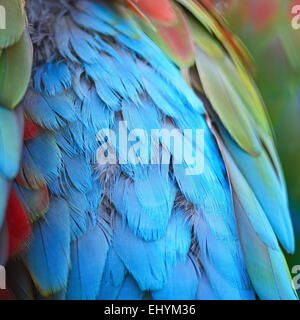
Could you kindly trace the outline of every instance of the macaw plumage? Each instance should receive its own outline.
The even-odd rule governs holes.
[[[290,206],[294,225],[296,240],[296,249],[295,254],[288,257],[291,269],[299,263],[300,253],[299,249],[300,239],[300,171],[295,169],[300,161],[300,148],[299,144],[300,138],[300,102],[299,98],[300,86],[300,66],[299,51],[300,35],[299,30],[292,29],[292,22],[298,11],[293,9],[300,4],[299,0],[284,2],[276,0],[253,1],[244,0],[232,3],[232,7],[229,6],[226,15],[233,28],[246,44],[254,58],[256,66],[255,79],[266,103],[272,121],[275,134],[277,140],[278,150],[283,167],[287,183]],[[284,82],[284,90],[281,88]]]
[[[247,70],[249,61],[240,43],[226,28],[209,0],[156,0],[154,6],[151,0],[106,1],[94,0],[27,0],[25,5],[21,0],[0,1],[7,9],[7,30],[0,30],[1,65],[0,82],[0,209],[2,229],[1,252],[6,256],[10,287],[16,297],[22,299],[44,298],[65,299],[253,299],[257,296],[262,299],[297,299],[280,245],[289,252],[294,252],[294,239],[284,180],[272,137],[272,133],[262,100]],[[139,161],[133,163],[124,161],[124,153],[119,144],[98,134],[103,129],[114,130],[118,142],[124,138],[124,131],[118,130],[125,121],[130,138],[127,149],[134,150],[149,144],[149,137],[132,134],[136,128],[148,133],[154,130],[176,130],[182,135],[185,130],[203,130],[205,144],[189,142],[204,158],[204,171],[197,175],[186,174],[191,163],[177,163],[175,147],[168,148],[173,160],[169,163],[146,164],[139,160],[152,157],[152,153],[138,154]],[[99,163],[97,154],[101,145],[116,151],[117,163]],[[157,159],[168,146],[160,138],[152,151]],[[11,27],[10,15],[19,22]]]

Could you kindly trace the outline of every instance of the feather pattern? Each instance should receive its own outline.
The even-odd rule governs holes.
[[[149,5],[150,1],[141,1],[140,6],[131,6],[144,20],[145,24],[159,24],[160,40],[166,40],[165,46],[155,38],[155,29],[145,34],[134,14],[122,4],[88,0],[72,1],[58,1],[54,7],[50,0],[27,0],[28,12],[34,28],[50,26],[46,37],[35,37],[36,60],[31,83],[21,107],[26,119],[39,129],[27,136],[24,143],[20,169],[14,187],[31,220],[32,237],[27,249],[19,255],[29,273],[23,272],[22,289],[16,288],[21,296],[62,299],[254,299],[256,292],[262,298],[295,298],[276,237],[280,237],[288,248],[292,240],[289,222],[281,227],[271,216],[277,194],[284,194],[283,178],[259,99],[234,49],[238,48],[215,15],[209,13],[201,1],[178,0],[182,7],[169,0],[161,2],[167,10],[161,15]],[[0,213],[4,213],[10,185],[6,175],[13,179],[18,166],[5,157],[0,163]],[[203,157],[203,173],[189,176],[186,170],[194,167],[187,158],[177,164],[176,151],[186,149]],[[195,58],[194,72],[199,76],[196,81],[188,77],[191,87],[187,85],[180,71],[153,41],[154,40],[179,65],[192,65]],[[183,139],[186,128],[191,130],[184,147],[176,146],[161,137],[162,130],[174,130]],[[104,150],[105,157],[112,152],[114,163],[100,163],[99,154]],[[275,184],[270,190],[260,168],[264,166],[268,167],[267,174]],[[152,164],[148,160],[162,160],[164,151],[169,153],[169,163]],[[194,142],[193,136],[199,129],[203,134],[201,140]],[[193,20],[200,27],[199,38],[194,35]],[[286,209],[280,220],[288,220],[285,197],[281,204]],[[47,12],[47,21],[40,19],[39,12]],[[263,271],[261,275],[254,267],[259,261]],[[270,192],[266,203],[259,193]],[[126,149],[119,145],[128,137]],[[220,139],[221,120],[225,131]],[[157,141],[151,152],[148,147],[153,141]],[[139,135],[135,129],[143,129],[144,135]],[[0,137],[0,156],[4,144]],[[232,77],[228,76],[230,70],[236,71]],[[9,131],[1,126],[0,133]],[[18,153],[10,155],[15,161]],[[261,287],[265,280],[268,288]]]

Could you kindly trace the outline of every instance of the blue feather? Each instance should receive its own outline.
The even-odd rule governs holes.
[[[219,299],[216,292],[213,289],[206,275],[203,273],[198,281],[198,285],[196,297],[196,300],[219,300]]]
[[[66,126],[67,123],[76,120],[76,114],[74,108],[74,98],[71,92],[68,91],[61,95],[52,96],[40,95],[35,93],[29,92],[26,97],[24,102],[26,115],[36,123],[42,127],[53,130]]]
[[[33,238],[28,252],[25,257],[25,261],[36,285],[45,295],[59,290],[66,286],[70,261],[70,233],[69,210],[67,204],[64,200],[52,198],[49,209],[45,217],[34,223],[32,227]]]
[[[99,143],[97,142],[96,135],[93,129],[91,128],[86,127],[82,122],[77,121],[70,124],[66,130],[67,130],[66,136],[71,139],[72,143],[72,147],[75,148],[77,154],[81,154],[86,156],[91,157],[91,156],[96,157],[96,152],[99,146]]]
[[[77,9],[85,13],[91,17],[97,18],[97,21],[100,21],[112,27],[117,31],[132,38],[137,38],[138,34],[134,28],[130,24],[115,13],[110,7],[106,5],[101,1],[97,3],[89,1],[79,1],[76,5]],[[87,25],[83,22],[85,26]]]
[[[90,163],[86,159],[81,156],[74,157],[70,157],[63,152],[62,153],[62,159],[64,167],[64,171],[62,177],[62,184],[70,185],[76,188],[79,192],[84,194],[91,190],[92,186],[91,182],[92,178],[91,179],[92,173]]]
[[[187,257],[187,260],[178,264],[172,271],[167,283],[162,289],[157,291],[153,291],[152,294],[153,299],[158,300],[195,300],[197,290],[198,278],[197,272],[193,263],[190,257]]]
[[[37,137],[26,142],[23,151],[22,164],[21,169],[27,181],[31,186],[36,187],[42,187],[46,182],[50,183],[53,179],[59,175],[61,164],[61,153],[55,142],[54,138],[50,134],[46,133],[42,133]]]
[[[55,63],[51,62],[50,63],[40,66],[37,70],[34,77],[34,84],[36,91],[42,94],[45,93],[49,95],[53,96],[57,94],[61,94],[65,90],[70,89],[72,82],[72,78],[71,73],[66,63],[60,62]]]
[[[261,156],[253,157],[244,151],[226,134],[224,134],[225,140],[233,157],[236,162],[238,167],[242,172],[258,200],[275,233],[285,248],[291,253],[294,251],[294,236],[292,223],[291,221],[285,187],[281,183],[280,179],[277,175],[273,164],[268,155],[266,150],[262,150]]]
[[[103,21],[94,16],[93,16],[91,12],[86,13],[81,11],[73,10],[72,9],[71,14],[71,15],[74,21],[78,24],[85,28],[87,28],[105,35],[108,36],[112,36],[116,35],[117,31],[111,26]]]
[[[89,209],[87,201],[86,195],[75,190],[69,190],[66,198],[68,202],[70,209],[70,224],[71,240],[74,241],[79,238],[83,236],[87,231],[90,224],[90,217],[88,213],[88,209]]]
[[[0,196],[0,225],[2,225],[5,214],[9,192],[10,185],[7,179],[5,179],[0,173],[0,191],[1,189]]]
[[[77,9],[82,11],[89,15],[95,16],[96,17],[109,25],[114,25],[120,22],[120,16],[114,11],[109,7],[107,5],[103,5],[103,2],[98,3],[90,1],[82,0],[78,1],[77,1],[75,5]]]
[[[147,206],[142,206],[138,200],[134,186],[134,184],[128,180],[122,178],[115,184],[115,188],[112,193],[112,200],[117,210],[127,221],[130,228],[134,234],[146,240],[155,240],[160,238],[165,234],[168,223],[170,217],[173,204],[169,205],[167,203],[155,206],[151,202],[151,207]]]
[[[123,224],[121,218],[116,216],[114,227],[113,247],[138,284],[141,290],[159,290],[166,284],[168,274],[177,263],[185,260],[191,243],[191,236],[190,229],[179,213],[173,215],[168,225],[166,236],[156,241],[145,242],[144,240],[135,237],[128,227]]]
[[[67,127],[59,129],[55,133],[55,139],[57,144],[60,148],[62,150],[70,157],[75,156],[78,154],[78,149],[74,141],[74,138],[71,133],[68,127]]]
[[[107,256],[105,268],[103,275],[99,293],[97,297],[98,300],[115,300],[118,295],[125,278],[126,273],[126,269],[123,263],[115,252],[112,246],[111,246]]]
[[[80,238],[71,244],[71,260],[72,264],[69,276],[66,298],[73,300],[92,300],[96,298],[98,293],[109,247],[107,236],[101,226],[98,223],[95,228],[89,231]]]
[[[133,277],[129,274],[126,277],[124,282],[123,283],[119,293],[117,297],[117,300],[141,300],[143,297],[143,292],[141,291]]]
[[[233,225],[228,227],[234,231],[231,235],[227,230],[228,226],[219,227],[218,230],[216,228],[210,229],[205,220],[206,212],[202,213],[198,211],[197,216],[193,217],[193,224],[198,245],[199,245],[199,251],[198,255],[208,279],[214,291],[219,298],[220,299],[243,299],[247,298],[251,299],[254,295],[252,290],[244,261],[243,255],[237,235],[236,227]],[[235,219],[224,219],[223,221],[219,219],[219,223],[235,223]],[[233,215],[233,211],[227,211],[227,215]],[[226,230],[225,234],[227,238],[223,238],[224,229]],[[220,281],[222,281],[223,285],[220,285]],[[219,229],[222,233],[219,234]]]
[[[48,195],[47,197],[45,194],[45,190],[43,189],[33,189],[25,188],[20,185],[14,182],[13,186],[18,196],[18,197],[21,201],[23,206],[26,210],[26,212],[29,217],[31,221],[35,221],[48,211],[49,203]]]
[[[62,56],[69,59],[74,62],[78,62],[78,59],[92,64],[94,63],[101,62],[99,59],[99,53],[103,49],[98,42],[95,41],[93,36],[82,29],[74,23],[70,17],[66,16],[58,20],[56,27],[57,32],[55,33],[57,46]],[[73,51],[70,49],[73,48]]]
[[[81,104],[79,110],[81,118],[83,122],[88,128],[93,129],[96,135],[100,129],[105,129],[110,127],[114,120],[114,114],[102,101],[99,97],[94,89],[91,89],[88,96],[83,99],[85,100],[79,100],[77,104]]]

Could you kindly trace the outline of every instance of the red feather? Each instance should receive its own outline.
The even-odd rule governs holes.
[[[158,23],[167,24],[169,24],[173,23],[176,18],[176,16],[175,12],[174,12],[169,0],[156,0],[154,5],[154,0],[126,0],[129,7],[132,9],[141,16],[146,16],[150,19]]]
[[[189,64],[194,60],[194,46],[192,37],[187,23],[184,16],[178,8],[174,6],[174,11],[177,17],[175,25],[170,26],[156,25],[158,31],[176,58],[180,60],[181,62]]]
[[[27,140],[33,138],[39,134],[41,130],[41,129],[38,125],[27,119],[25,120],[24,135],[24,140]]]
[[[8,203],[6,213],[6,219],[8,232],[9,252],[9,256],[13,256],[24,244],[25,240],[30,236],[31,230],[30,226],[29,219],[15,192],[12,187]]]
[[[256,30],[259,31],[264,29],[271,25],[278,15],[279,9],[279,0],[253,0],[251,1],[247,1],[247,3],[244,7],[244,19],[253,21],[253,24]]]

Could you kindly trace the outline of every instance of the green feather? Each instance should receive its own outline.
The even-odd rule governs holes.
[[[293,286],[293,284],[285,259],[280,248],[274,249],[269,247],[260,239],[247,218],[245,212],[234,196],[235,209],[238,225],[241,243],[244,254],[248,272],[253,286],[260,299],[271,300],[297,300],[297,295]]]
[[[277,241],[273,230],[266,217],[251,188],[239,170],[230,154],[224,145],[220,143],[221,150],[229,173],[232,190],[234,207],[241,244],[244,254],[248,272],[253,286],[260,299],[275,300],[279,299],[288,300],[293,300],[297,299],[297,295],[294,290],[290,274],[284,257]]]
[[[26,23],[26,16],[25,11],[22,4],[24,2],[21,0],[0,0],[1,11],[5,16],[5,29],[0,29],[0,48],[6,48],[12,45],[18,41],[21,37],[24,31]]]
[[[196,62],[202,84],[205,91],[214,109],[217,113],[228,131],[241,148],[253,155],[257,155],[260,153],[261,147],[259,139],[255,131],[255,124],[252,117],[239,94],[232,85],[218,64],[225,63],[226,58],[217,60],[211,58],[202,49],[196,48]]]
[[[6,49],[4,49],[0,58],[0,105],[4,106],[8,108],[13,109],[22,99],[27,89],[28,84],[30,79],[32,64],[32,46],[30,38],[26,30],[22,36],[20,40],[14,45]]]

